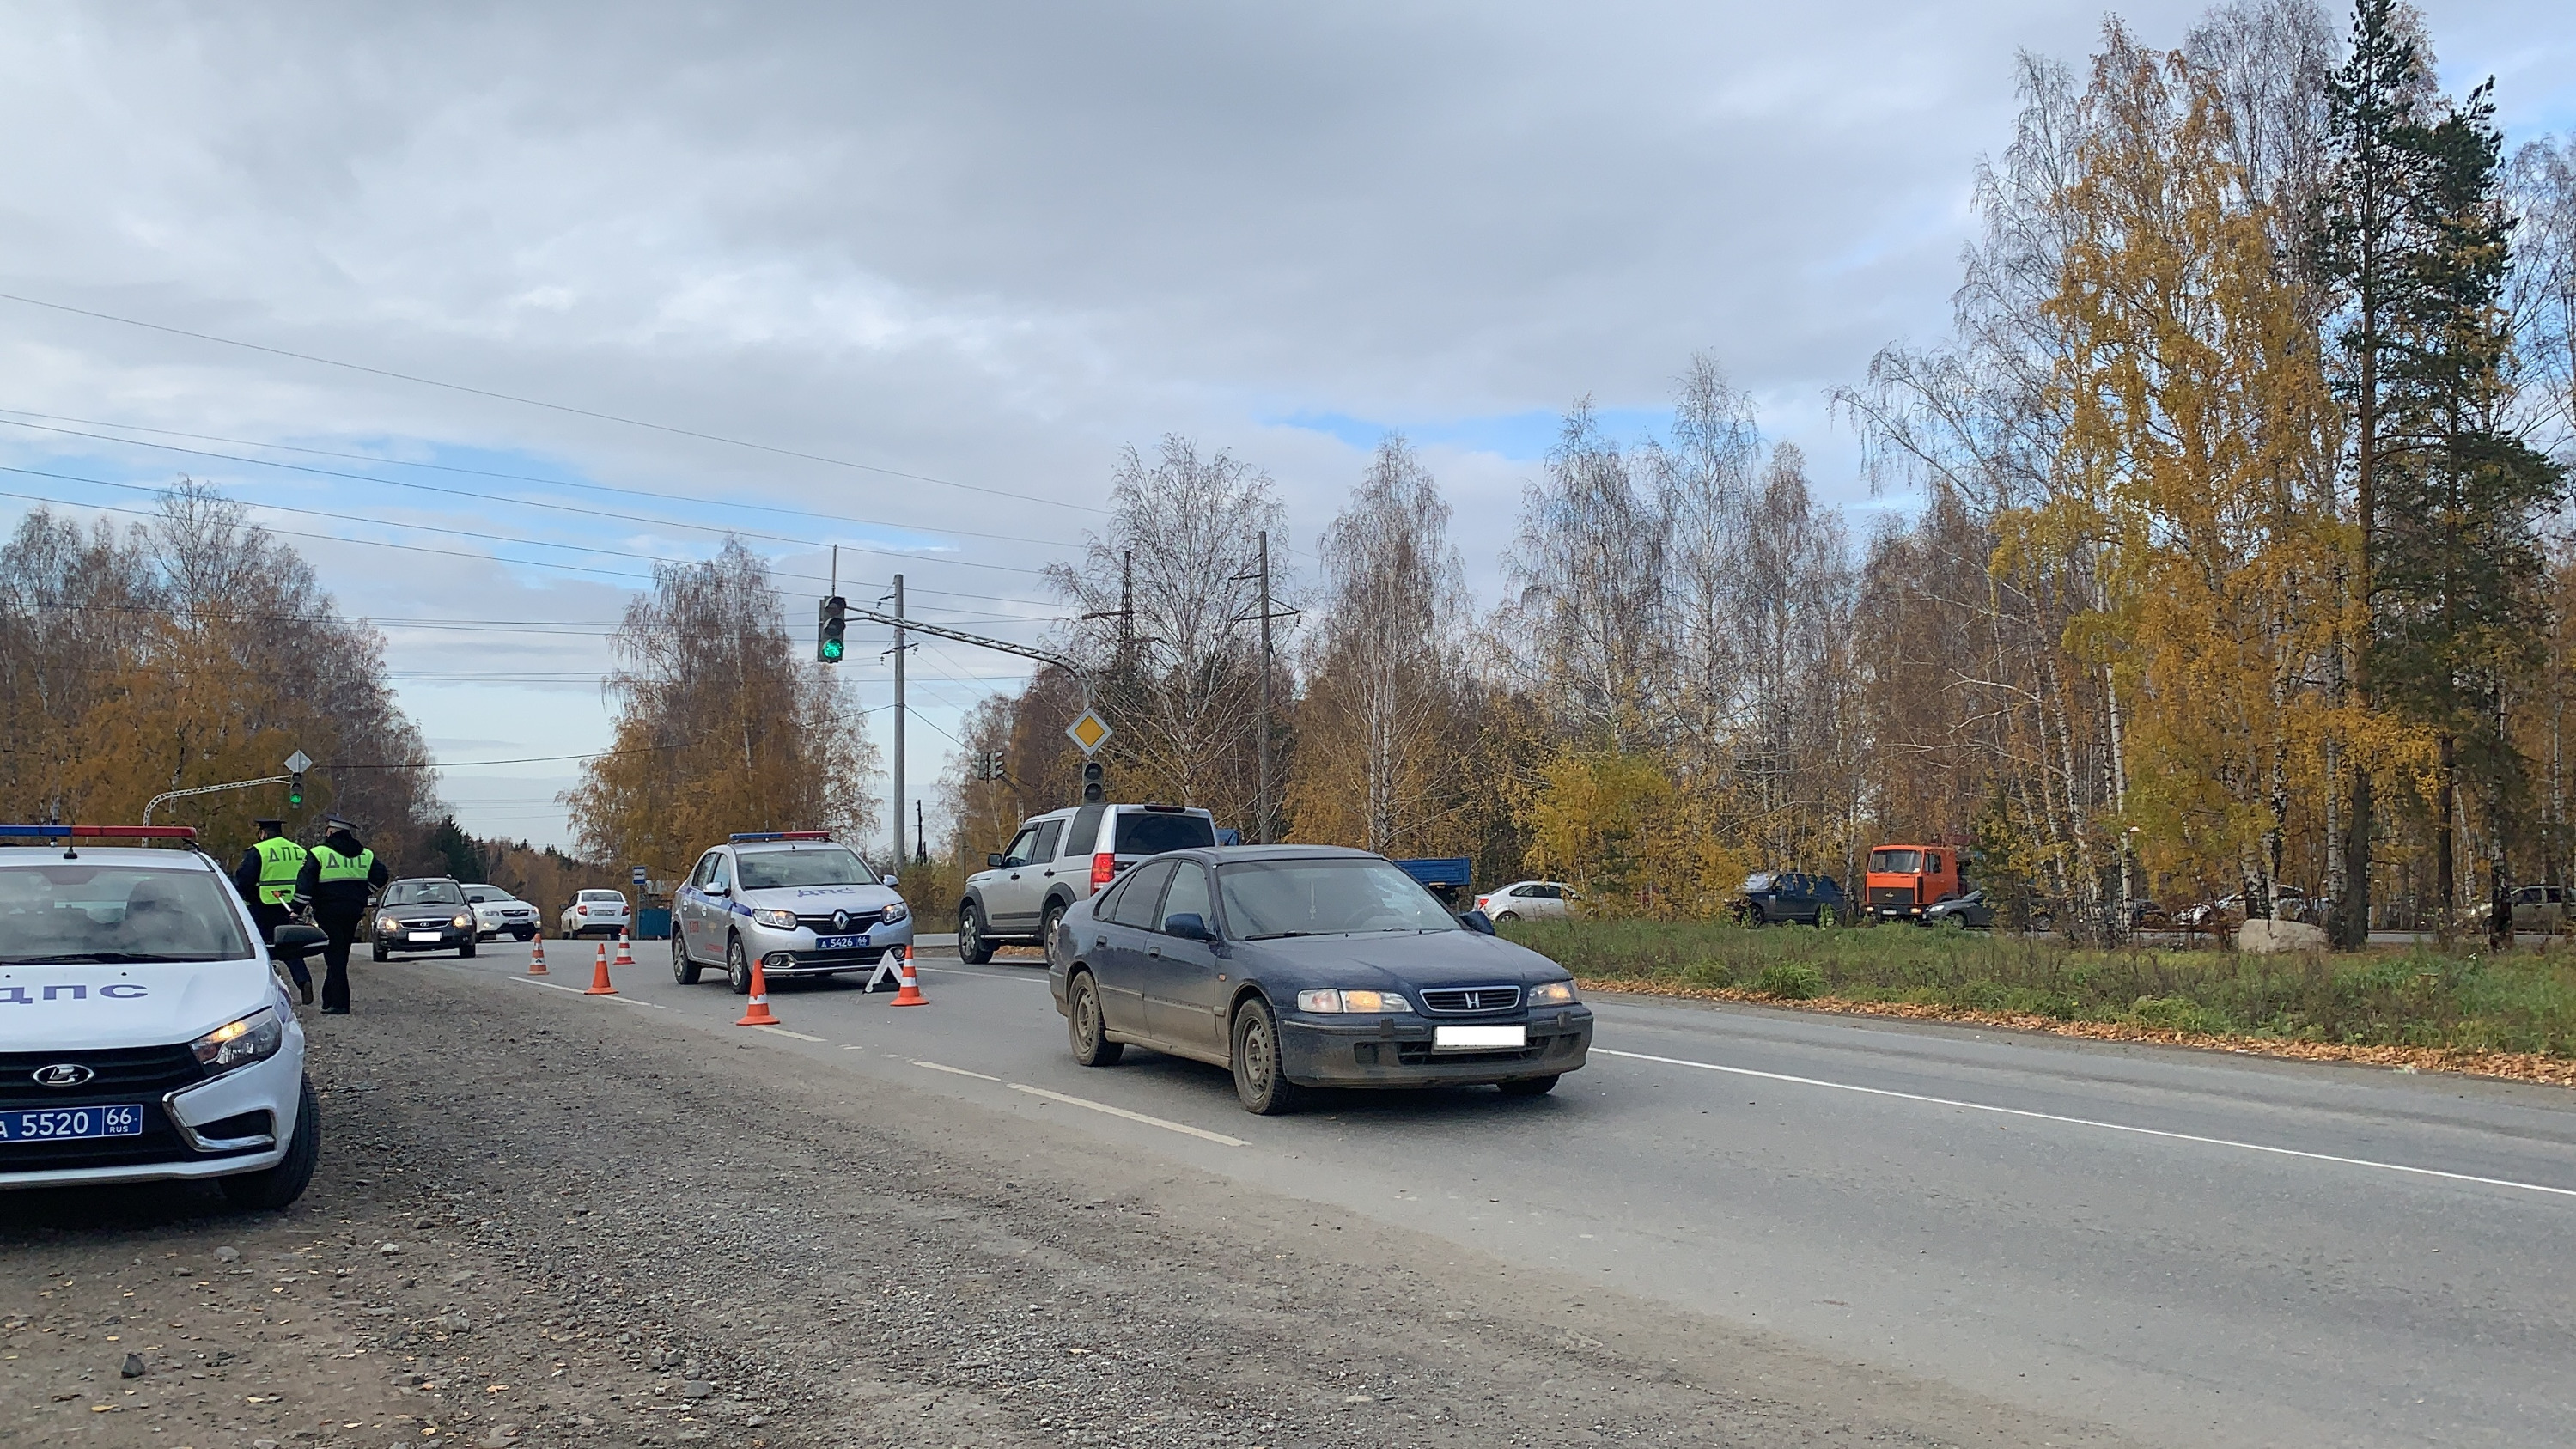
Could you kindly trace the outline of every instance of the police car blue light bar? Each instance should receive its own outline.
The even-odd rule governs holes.
[[[20,825],[0,824],[0,838],[66,839],[72,838],[196,840],[197,832],[193,827],[177,826],[47,825]]]
[[[829,831],[789,831],[776,832],[733,833],[729,837],[729,843],[750,843],[754,842],[827,840],[831,838]]]

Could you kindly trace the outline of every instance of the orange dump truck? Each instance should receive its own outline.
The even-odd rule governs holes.
[[[1925,907],[1961,894],[1959,850],[1937,842],[1929,845],[1884,844],[1871,850],[1865,875],[1863,909],[1879,919],[1919,919]]]

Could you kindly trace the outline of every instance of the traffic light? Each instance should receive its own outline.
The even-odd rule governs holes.
[[[818,658],[820,662],[838,664],[845,655],[846,601],[842,596],[835,595],[820,599],[818,610]]]
[[[1082,789],[1082,803],[1102,803],[1105,799],[1104,768],[1098,760],[1086,760],[1081,767]]]
[[[295,771],[290,774],[287,802],[290,808],[300,808],[304,802],[304,771]]]
[[[980,777],[989,781],[1001,781],[1007,779],[1006,766],[1006,754],[1002,751],[990,751],[983,754],[980,761]]]

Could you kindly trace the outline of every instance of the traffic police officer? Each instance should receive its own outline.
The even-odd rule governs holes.
[[[350,822],[335,816],[326,820],[326,838],[310,851],[296,881],[296,900],[310,905],[316,923],[327,935],[323,953],[326,972],[322,990],[324,1014],[347,1014],[351,1008],[347,968],[351,946],[366,915],[371,894],[389,882],[388,869],[359,841]]]
[[[265,817],[254,822],[261,838],[245,851],[233,875],[238,890],[249,905],[264,942],[274,943],[277,929],[291,919],[289,904],[296,892],[297,881],[309,852],[283,834],[284,820]],[[310,972],[301,953],[284,958],[305,1005],[313,1004],[314,990]]]

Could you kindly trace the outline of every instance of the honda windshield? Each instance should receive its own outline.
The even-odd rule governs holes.
[[[744,890],[873,884],[874,879],[865,863],[846,847],[831,847],[737,852],[737,885]]]
[[[1218,871],[1220,897],[1230,933],[1245,939],[1355,933],[1461,930],[1458,920],[1416,880],[1385,861],[1361,859],[1293,859],[1224,865]]]
[[[56,962],[190,962],[247,958],[257,954],[235,913],[228,884],[203,869],[55,861],[40,865],[0,865],[0,965]]]

